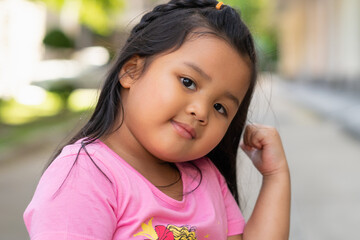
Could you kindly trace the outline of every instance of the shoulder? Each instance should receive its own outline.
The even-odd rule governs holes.
[[[76,164],[88,170],[90,170],[95,167],[97,170],[101,170],[111,174],[112,166],[115,160],[112,152],[101,142],[97,140],[92,143],[88,144],[83,144],[82,139],[81,139],[76,142],[72,144],[67,145],[63,148],[61,152],[52,163],[48,168],[67,168],[72,167]]]
[[[113,184],[115,179],[113,166],[115,161],[111,154],[101,143],[96,141],[93,143],[87,145],[83,145],[80,140],[75,143],[67,145],[62,149],[61,153],[57,156],[44,173],[41,180],[49,182],[50,181],[58,184],[64,182],[65,179],[70,180],[75,180],[76,182],[89,181],[101,185],[107,185],[112,187],[116,187]]]
[[[68,158],[66,157],[77,156],[85,156],[85,155],[89,157],[101,158],[105,159],[110,157],[112,153],[106,146],[106,145],[99,140],[94,140],[96,141],[86,144],[84,140],[85,139],[81,139],[76,142],[72,144],[66,145],[62,150],[58,157],[55,159]]]
[[[29,230],[31,229],[32,238],[36,238],[35,235],[48,234],[52,236],[64,234],[75,238],[75,234],[79,236],[89,229],[96,235],[97,239],[105,237],[110,239],[116,226],[118,205],[118,197],[119,187],[114,180],[114,177],[110,167],[110,159],[99,157],[104,152],[100,146],[89,144],[84,150],[80,143],[78,142],[64,147],[61,153],[51,164],[46,170],[42,176],[37,187],[34,195],[24,214],[24,220],[26,225]],[[98,223],[101,218],[101,224]],[[81,222],[81,224],[75,224]]]

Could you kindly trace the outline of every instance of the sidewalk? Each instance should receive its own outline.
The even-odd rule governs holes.
[[[281,135],[291,172],[292,192],[291,227],[290,240],[335,240],[342,239],[353,240],[358,239],[358,224],[360,220],[360,190],[359,186],[360,178],[359,172],[360,166],[360,140],[359,136],[360,118],[360,103],[358,98],[349,96],[331,90],[303,84],[282,81],[274,76],[267,76],[261,85],[263,90],[256,94],[255,105],[262,109],[263,113],[258,114],[256,121],[277,127]],[[261,95],[265,95],[265,100],[260,103],[256,103]]]
[[[326,86],[321,86],[304,82],[302,83],[294,83],[282,81],[282,87],[289,91],[289,98],[299,103],[305,107],[314,111],[324,117],[333,120],[358,139],[360,139],[360,92],[356,95],[353,93],[351,94],[345,91],[337,90],[332,89]]]

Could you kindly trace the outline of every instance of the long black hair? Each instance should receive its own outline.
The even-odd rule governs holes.
[[[172,0],[166,4],[159,5],[142,17],[140,22],[132,30],[124,46],[109,72],[104,84],[94,111],[90,119],[85,125],[66,145],[74,143],[80,139],[84,138],[79,152],[89,144],[100,138],[109,134],[121,126],[124,112],[120,92],[122,87],[119,82],[119,73],[124,64],[132,57],[136,55],[144,58],[145,62],[142,73],[150,63],[151,57],[164,52],[178,49],[190,34],[194,34],[196,29],[206,29],[206,32],[198,32],[198,34],[205,34],[209,33],[222,38],[230,44],[242,56],[248,60],[251,71],[250,85],[242,102],[224,137],[218,145],[207,155],[225,177],[230,190],[239,203],[238,196],[236,172],[236,159],[240,138],[246,122],[248,109],[252,96],[256,79],[256,57],[253,39],[251,34],[236,10],[229,6],[223,4],[219,10],[215,8],[218,2],[214,0]],[[60,154],[61,148],[54,156],[49,164]]]

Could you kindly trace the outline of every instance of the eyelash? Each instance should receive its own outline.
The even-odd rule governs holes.
[[[186,77],[181,77],[180,80],[183,85],[187,88],[192,90],[196,90],[196,83],[192,80]],[[185,80],[189,80],[187,82],[192,84],[189,86],[188,87],[185,83],[184,84]],[[194,85],[194,88],[190,88],[191,85]]]
[[[180,80],[183,85],[187,88],[191,90],[196,90],[197,87],[195,82],[192,80],[186,77],[181,77]],[[227,116],[227,112],[225,108],[222,104],[216,103],[215,103],[213,107],[214,107],[216,111],[225,116]],[[189,88],[193,85],[195,86],[193,88]],[[220,109],[217,109],[218,106],[220,106]],[[190,84],[188,87],[187,84],[188,84],[190,83]],[[219,111],[222,110],[222,112]],[[184,82],[186,81],[187,83]]]
[[[214,106],[215,110],[219,112],[221,114],[225,116],[227,116],[227,112],[224,106],[218,103],[215,103]],[[221,106],[220,110],[221,108],[223,112],[220,112],[217,108],[216,110],[216,106],[217,106],[220,105]]]

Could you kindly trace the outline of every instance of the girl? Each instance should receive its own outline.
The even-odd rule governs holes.
[[[288,239],[290,194],[289,172],[279,135],[273,128],[257,125],[244,126],[256,79],[256,59],[253,41],[248,29],[233,8],[212,0],[173,0],[156,7],[142,18],[140,23],[135,26],[105,82],[95,110],[90,120],[61,151],[43,174],[32,200],[23,216],[31,239],[202,239],[275,239]],[[237,204],[238,198],[236,179],[236,155],[243,129],[244,133],[242,148],[250,157],[263,177],[263,184],[253,213],[246,225]]]

